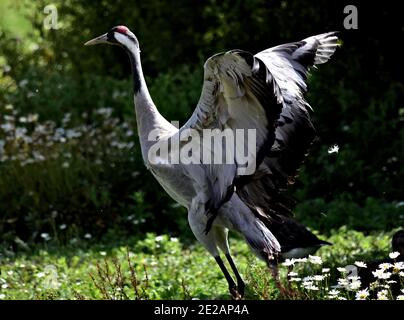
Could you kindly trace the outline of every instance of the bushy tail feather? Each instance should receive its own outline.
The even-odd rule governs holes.
[[[278,241],[268,228],[260,221],[256,219],[255,226],[255,230],[251,230],[251,231],[244,235],[247,242],[257,256],[263,260],[267,262],[276,258],[281,251],[281,247]]]

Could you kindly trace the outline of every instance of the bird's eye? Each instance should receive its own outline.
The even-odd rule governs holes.
[[[114,38],[114,34],[111,30],[110,32],[108,32],[107,36],[107,40],[110,42],[116,42],[116,39]]]

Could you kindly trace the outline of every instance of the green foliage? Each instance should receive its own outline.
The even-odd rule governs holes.
[[[24,78],[21,78],[15,88],[10,88],[4,94],[4,104],[10,104],[14,106],[22,113],[30,113],[34,112],[39,114],[40,118],[46,120],[50,119],[59,122],[63,117],[65,113],[71,113],[79,125],[81,120],[80,118],[83,113],[91,114],[93,110],[101,108],[112,107],[115,115],[122,117],[129,114],[133,116],[133,105],[130,81],[124,80],[118,80],[107,77],[102,77],[87,74],[79,76],[74,76],[70,74],[62,74],[59,72],[49,71],[41,67],[37,68],[33,67],[26,70],[24,74]]]
[[[2,217],[0,224],[1,242],[6,245],[13,245],[15,249],[24,247],[25,242],[47,241],[51,239],[61,244],[77,237],[82,237],[86,234],[97,237],[111,231],[116,236],[145,232],[144,226],[150,224],[154,230],[168,231],[171,227],[173,232],[178,232],[181,223],[175,224],[172,215],[184,213],[169,201],[162,201],[161,193],[151,192],[157,188],[154,180],[144,178],[143,165],[139,148],[132,124],[111,116],[112,109],[104,108],[96,109],[91,116],[86,113],[82,115],[81,125],[75,126],[70,114],[65,114],[59,127],[53,120],[41,121],[36,114],[21,115],[9,106],[5,113],[0,130],[0,169],[2,173],[0,181],[0,210]],[[162,211],[160,218],[151,213]]]
[[[186,212],[171,200],[143,166],[137,138],[128,59],[125,52],[115,47],[84,47],[82,43],[120,24],[128,25],[138,37],[141,45],[143,66],[151,94],[161,113],[169,120],[186,121],[197,103],[203,79],[203,61],[216,52],[237,48],[255,52],[284,42],[298,40],[317,33],[341,29],[342,14],[345,3],[320,0],[311,5],[301,1],[225,0],[163,2],[158,0],[129,2],[124,0],[91,2],[77,0],[53,1],[59,13],[58,30],[44,30],[43,25],[45,0],[2,0],[0,7],[0,299],[152,299],[229,298],[226,281],[212,259],[200,245],[189,244],[193,237],[187,225]],[[319,67],[309,79],[308,100],[314,109],[313,118],[319,136],[292,191],[301,202],[295,210],[298,220],[326,235],[334,245],[319,250],[325,266],[332,270],[327,284],[336,284],[339,275],[335,268],[363,260],[385,257],[390,248],[390,239],[394,230],[404,224],[403,188],[404,128],[404,88],[402,81],[403,58],[397,57],[386,34],[396,40],[402,38],[401,11],[389,6],[372,6],[361,3],[360,31],[341,31],[343,46],[328,64]],[[247,283],[247,299],[282,298],[264,264],[254,258],[243,241],[237,239],[232,245],[235,259]],[[294,299],[329,299],[325,285],[316,293],[293,284]],[[297,268],[302,277],[320,273],[319,266],[308,264]],[[334,144],[341,146],[339,153],[328,154],[327,149]],[[284,269],[281,274],[285,282],[286,274]]]
[[[2,273],[0,277],[0,299],[218,299],[229,299],[227,283],[212,257],[199,245],[186,246],[177,238],[149,233],[141,240],[127,238],[124,245],[108,241],[103,244],[95,244],[89,246],[81,242],[69,247],[58,247],[46,246],[29,253],[15,255],[11,252],[5,252],[6,256],[0,257],[2,262]],[[330,268],[328,285],[335,285],[341,273],[335,269],[359,261],[386,257],[390,249],[390,240],[393,232],[383,233],[373,233],[367,236],[360,232],[342,228],[332,233],[328,240],[333,243],[333,247],[323,247],[318,253],[323,262],[321,265],[309,263],[294,268],[301,278],[320,273],[322,268]],[[231,242],[234,258],[242,275],[246,280],[247,286],[246,299],[270,299],[282,297],[279,292],[270,273],[263,262],[257,260],[242,240]],[[297,289],[294,299],[329,299],[328,288],[318,292]],[[286,268],[281,266],[281,280],[286,284]],[[356,296],[351,293],[350,300]]]
[[[188,66],[184,65],[179,67],[175,70],[159,74],[156,78],[150,79],[150,92],[154,102],[158,107],[163,116],[164,116],[169,120],[181,121],[181,125],[189,118],[197,104],[201,91],[203,81],[202,68],[192,69]]]
[[[311,199],[303,202],[296,207],[295,211],[297,219],[303,223],[310,226],[315,229],[327,234],[332,230],[344,226],[365,232],[390,229],[404,225],[404,207],[402,202],[388,203],[382,200],[368,197],[362,206],[348,198],[340,197],[328,202],[322,198]]]
[[[400,179],[404,173],[400,163],[404,156],[404,132],[402,112],[400,105],[404,92],[404,86],[394,82],[384,91],[376,95],[363,98],[351,87],[346,89],[346,84],[340,84],[334,88],[330,83],[331,95],[338,100],[329,99],[319,88],[319,84],[325,79],[319,79],[316,72],[310,82],[311,86],[308,101],[314,105],[313,121],[316,127],[319,139],[312,148],[299,180],[296,196],[301,199],[311,198],[320,195],[327,201],[331,201],[337,196],[345,193],[344,197],[354,201],[363,206],[367,197],[374,197],[394,201],[402,200],[403,189]],[[339,152],[334,154],[328,154],[327,149],[336,143],[340,148]],[[371,86],[367,86],[369,91],[374,90]],[[323,75],[327,79],[327,72]]]
[[[143,299],[182,299],[196,296],[200,298],[208,298],[212,294],[219,294],[221,298],[227,298],[227,285],[218,268],[211,268],[211,263],[215,263],[205,250],[199,246],[185,248],[178,239],[164,235],[147,234],[143,240],[137,240],[128,237],[125,245],[121,246],[110,242],[104,245],[94,245],[90,247],[84,247],[79,243],[64,249],[54,249],[48,247],[33,254],[21,255],[12,258],[2,257],[2,274],[0,281],[7,284],[6,290],[0,288],[0,294],[5,294],[7,299],[31,299],[35,298],[48,299],[52,296],[57,299],[99,299],[103,298],[118,299],[128,297],[132,299],[137,297],[132,281],[134,279],[129,266],[128,258],[135,272],[135,276],[139,284],[139,290]],[[57,271],[57,278],[53,288],[46,287],[49,275],[53,265]],[[121,269],[121,273],[125,279],[122,284],[116,281],[118,273],[117,266]],[[111,280],[106,279],[106,269],[109,269]],[[118,294],[117,288],[121,288],[125,295]],[[246,254],[246,245],[242,245],[242,250]]]
[[[277,44],[300,39],[316,33],[340,29],[344,3],[319,0],[313,6],[301,1],[226,0],[162,2],[158,0],[129,2],[123,0],[90,2],[76,0],[54,1],[59,13],[59,29],[46,31],[43,27],[45,1],[7,0],[0,3],[0,241],[7,250],[29,250],[32,243],[53,242],[63,244],[92,235],[92,240],[124,238],[129,234],[140,235],[147,231],[180,233],[192,237],[187,224],[185,209],[179,208],[156,183],[143,165],[136,134],[127,136],[128,131],[136,132],[128,60],[125,52],[116,47],[84,47],[83,43],[119,24],[128,25],[138,37],[141,45],[143,66],[152,96],[162,114],[170,120],[179,120],[181,124],[190,116],[199,98],[203,75],[203,61],[216,52],[236,48],[255,52]],[[340,34],[343,44],[331,61],[315,70],[309,80],[308,100],[314,109],[313,118],[319,137],[304,165],[300,178],[291,192],[302,202],[296,209],[297,218],[325,234],[344,225],[366,232],[385,230],[403,225],[402,185],[404,149],[402,59],[398,58],[383,30],[396,39],[402,38],[400,11],[388,6],[381,8],[361,4],[361,29],[357,31],[342,30]],[[66,132],[82,134],[63,142],[54,138],[59,129],[65,139]],[[341,146],[339,154],[328,154],[327,149],[334,144]],[[39,125],[47,127],[49,132],[44,134],[34,133]],[[38,115],[38,122],[19,121]],[[106,118],[100,115],[99,110],[112,110]],[[122,142],[131,147],[121,149]],[[69,123],[63,123],[68,113]]]

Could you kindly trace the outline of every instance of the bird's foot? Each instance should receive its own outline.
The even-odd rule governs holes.
[[[229,291],[231,295],[233,301],[234,300],[243,300],[244,289],[240,290],[236,287],[229,287]]]
[[[237,288],[238,293],[241,295],[241,298],[244,298],[245,286],[244,282],[240,283],[238,283]]]

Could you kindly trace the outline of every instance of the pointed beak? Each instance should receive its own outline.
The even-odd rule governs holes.
[[[88,41],[84,44],[86,46],[100,44],[104,43],[109,43],[107,36],[107,33]]]

